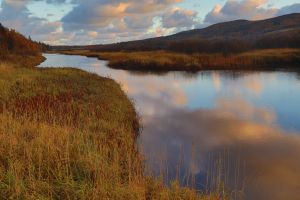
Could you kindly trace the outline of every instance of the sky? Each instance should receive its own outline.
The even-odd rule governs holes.
[[[8,28],[12,28],[33,39],[54,45],[62,45],[103,44],[134,40],[167,35],[186,30],[197,28],[202,28],[216,23],[238,19],[259,20],[291,13],[300,13],[300,0],[0,0],[0,22]]]

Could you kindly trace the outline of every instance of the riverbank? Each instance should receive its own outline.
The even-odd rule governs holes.
[[[51,53],[59,53],[69,55],[79,55],[91,57],[96,57],[102,60],[108,60],[110,68],[131,70],[152,71],[189,71],[212,70],[265,70],[288,69],[294,70],[297,69],[300,62],[300,49],[267,49],[265,50],[258,50],[235,54],[228,55],[220,54],[196,54],[198,53],[190,54],[178,53],[166,51],[156,51],[134,52],[99,52],[84,50],[62,51],[48,52]]]
[[[38,54],[34,56],[35,55],[22,55],[10,54],[8,55],[0,55],[0,63],[2,67],[5,65],[11,68],[33,68],[45,61],[45,57],[41,56],[43,55]]]
[[[169,189],[160,181],[144,175],[144,164],[136,145],[136,138],[139,133],[138,118],[133,105],[115,81],[75,69],[43,69],[33,68],[32,64],[42,60],[40,56],[27,58],[23,60],[16,55],[15,59],[0,61],[0,185],[0,194],[3,199],[84,199],[88,198],[93,199],[193,199],[222,199],[219,195],[204,196],[191,189],[183,188],[174,183]]]

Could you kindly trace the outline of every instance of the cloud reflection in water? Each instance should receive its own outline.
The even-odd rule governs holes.
[[[108,76],[119,82],[134,101],[142,119],[144,130],[140,139],[141,148],[145,154],[149,167],[157,174],[163,173],[167,179],[179,177],[184,182],[189,184],[194,183],[202,189],[215,188],[215,182],[222,181],[229,187],[239,193],[233,194],[234,197],[244,197],[248,200],[263,200],[270,199],[274,200],[299,199],[300,183],[300,125],[299,121],[300,111],[300,82],[295,74],[291,73],[277,72],[244,73],[240,72],[203,72],[195,74],[183,73],[147,74],[110,69],[105,66],[106,62],[78,56],[46,55],[48,59],[42,66],[72,66],[104,76]]]

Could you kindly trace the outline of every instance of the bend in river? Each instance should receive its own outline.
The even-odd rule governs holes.
[[[49,54],[45,54],[47,60],[38,67],[70,67],[77,68],[104,76],[110,77],[120,83],[129,96],[134,100],[136,107],[142,118],[143,132],[139,140],[141,150],[146,158],[149,173],[162,176],[166,182],[173,179],[178,178],[182,184],[192,186],[207,191],[229,188],[234,199],[261,200],[269,199],[276,200],[299,198],[300,180],[300,75],[296,73],[284,72],[256,72],[250,73],[226,71],[214,71],[194,73],[176,72],[161,74],[142,73],[111,69],[106,66],[107,62],[81,56],[73,56]]]

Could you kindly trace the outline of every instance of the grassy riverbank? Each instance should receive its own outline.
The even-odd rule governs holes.
[[[6,65],[6,68],[33,68],[38,65],[46,59],[41,55],[40,54],[36,55],[19,55],[11,54],[9,55],[0,55],[0,63],[1,67],[0,69],[4,68]],[[1,74],[4,75],[6,74]]]
[[[164,51],[128,52],[96,52],[85,50],[63,51],[57,52],[59,53],[71,55],[82,55],[92,57],[96,57],[100,59],[109,60],[109,66],[116,69],[139,70],[153,70],[168,71],[172,70],[185,71],[212,70],[224,69],[225,70],[272,70],[285,68],[288,69],[297,69],[300,62],[300,49],[268,49],[264,50],[258,50],[235,54],[228,55],[220,54],[202,54],[198,53],[190,54],[179,53]]]
[[[32,68],[37,61],[41,61],[42,57],[29,57],[22,59],[18,56],[12,57],[10,59],[0,60],[0,196],[4,199],[201,199],[205,200],[220,199],[219,195],[205,196],[201,195],[194,190],[182,188],[175,184],[170,188],[166,187],[159,181],[144,175],[144,164],[136,146],[136,138],[139,132],[139,126],[136,112],[132,104],[116,82],[110,79],[104,78],[75,69],[42,69]]]

